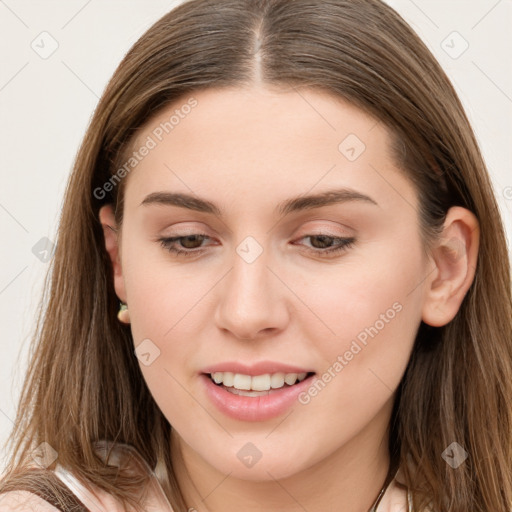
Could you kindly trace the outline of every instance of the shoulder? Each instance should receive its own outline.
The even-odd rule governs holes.
[[[0,494],[0,512],[61,512],[61,510],[39,496],[32,492],[24,490],[14,490]],[[79,494],[83,504],[89,509],[102,512],[106,511],[111,512],[126,512],[124,507],[108,493],[97,488],[87,489],[85,493]]]
[[[98,442],[96,447],[98,455],[108,464],[126,469],[129,475],[139,478],[140,476],[149,477],[146,484],[147,488],[143,498],[147,509],[173,511],[158,480],[150,467],[138,452],[129,445]],[[125,508],[116,497],[89,482],[85,483],[79,480],[72,469],[67,469],[58,464],[50,473],[61,490],[70,502],[76,501],[90,510],[101,512],[126,512]],[[0,494],[0,512],[18,511],[23,512],[61,512],[58,508],[45,500],[34,492],[22,489],[18,489]]]
[[[22,490],[16,490],[0,494],[0,512],[14,512],[18,511],[23,512],[61,512],[49,503],[45,501],[37,495],[28,491]]]

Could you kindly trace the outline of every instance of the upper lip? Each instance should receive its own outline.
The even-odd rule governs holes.
[[[266,374],[281,373],[312,373],[312,370],[306,369],[302,367],[273,361],[262,361],[250,364],[246,364],[235,361],[228,361],[209,366],[203,369],[201,373],[210,374],[217,372],[229,372],[253,376]]]

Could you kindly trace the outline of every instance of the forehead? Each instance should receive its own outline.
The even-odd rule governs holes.
[[[392,171],[394,164],[389,153],[389,133],[384,125],[357,107],[327,92],[311,89],[293,89],[281,90],[258,87],[245,88],[237,87],[197,91],[183,97],[162,109],[140,129],[129,150],[139,152],[145,146],[151,147],[138,162],[129,176],[126,195],[138,197],[163,188],[176,188],[203,195],[214,190],[229,200],[228,187],[240,194],[249,194],[266,189],[268,194],[289,191],[291,195],[326,185],[346,186],[356,188],[374,181],[377,173]]]
[[[250,87],[235,87],[213,88],[192,92],[164,107],[141,128],[131,145],[134,150],[143,143],[147,135],[151,135],[159,142],[165,142],[172,135],[174,139],[179,138],[181,143],[189,141],[190,131],[198,131],[218,141],[223,139],[224,147],[235,146],[242,138],[245,146],[249,145],[252,135],[258,136],[253,139],[254,144],[263,143],[272,143],[272,147],[281,146],[291,141],[295,143],[301,136],[316,144],[323,140],[330,146],[338,139],[342,140],[346,134],[351,133],[370,143],[384,142],[388,135],[384,126],[376,119],[347,101],[323,90],[310,88],[294,88],[254,86]],[[279,139],[272,138],[275,133],[280,135]]]

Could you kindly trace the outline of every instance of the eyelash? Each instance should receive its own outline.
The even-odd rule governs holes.
[[[300,240],[305,238],[320,237],[326,237],[339,242],[337,246],[333,248],[327,248],[326,250],[309,248],[308,251],[321,257],[325,257],[335,255],[344,252],[353,246],[355,242],[355,237],[347,238],[337,237],[324,234],[312,234],[303,236]],[[158,240],[163,248],[177,256],[181,256],[188,257],[202,253],[203,249],[180,249],[174,245],[177,241],[191,237],[204,237],[205,239],[210,238],[207,235],[199,233],[190,234],[190,235],[163,238]]]

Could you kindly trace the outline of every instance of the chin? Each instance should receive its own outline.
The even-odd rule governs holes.
[[[299,459],[296,452],[297,442],[293,442],[291,447],[287,447],[285,443],[279,442],[278,447],[263,438],[269,433],[267,432],[259,439],[255,436],[245,436],[243,440],[232,440],[228,441],[229,446],[214,453],[210,450],[204,459],[220,472],[234,478],[250,481],[270,481],[287,478],[313,465],[315,461],[309,462],[303,457],[307,456],[302,452]]]

